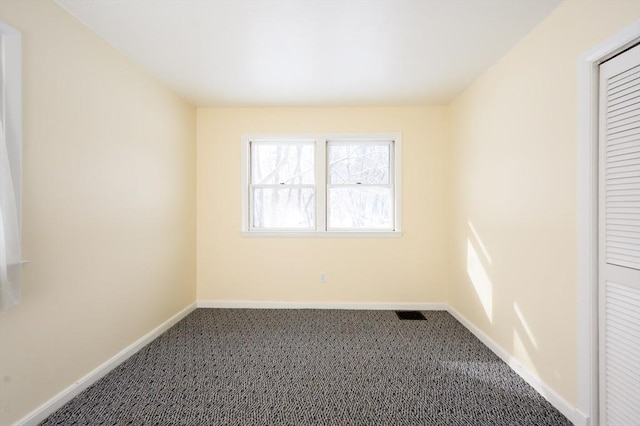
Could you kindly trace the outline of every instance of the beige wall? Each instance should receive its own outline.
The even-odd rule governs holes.
[[[566,1],[521,42],[452,103],[452,178],[455,218],[452,275],[449,297],[450,304],[570,403],[575,404],[577,391],[576,352],[576,310],[577,296],[576,255],[577,62],[580,56],[640,17],[640,6],[634,1]]]
[[[446,245],[449,220],[446,176],[448,117],[446,107],[392,108],[199,109],[197,122],[198,158],[198,300],[204,302],[226,300],[296,302],[347,302],[390,303],[446,302],[446,287],[448,276]],[[403,220],[404,236],[399,239],[297,238],[249,238],[241,236],[241,136],[245,133],[310,133],[315,132],[403,132]],[[319,284],[319,272],[327,272],[327,283]]]
[[[176,313],[195,301],[195,109],[183,102],[52,2],[2,0],[0,19],[23,33],[24,131],[24,257],[32,262],[24,268],[23,303],[0,319],[0,424],[7,425],[27,414]]]

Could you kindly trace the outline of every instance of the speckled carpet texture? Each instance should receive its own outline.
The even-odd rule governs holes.
[[[423,321],[402,321],[392,311],[198,309],[184,319],[49,417],[41,425],[403,425],[571,425],[568,420],[448,313],[425,311]]]

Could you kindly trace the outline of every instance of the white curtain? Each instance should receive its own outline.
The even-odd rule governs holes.
[[[20,33],[0,21],[0,212],[0,313],[6,312],[20,301],[22,259],[21,254],[21,210],[22,140],[21,117],[21,50]]]

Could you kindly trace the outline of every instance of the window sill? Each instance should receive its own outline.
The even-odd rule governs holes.
[[[400,238],[403,236],[403,232],[395,231],[376,231],[354,232],[327,231],[325,232],[311,232],[283,231],[279,232],[267,231],[242,231],[241,234],[243,237],[258,238],[385,238]]]

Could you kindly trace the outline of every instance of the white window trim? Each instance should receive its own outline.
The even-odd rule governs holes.
[[[247,237],[265,237],[342,238],[398,238],[403,235],[402,224],[402,133],[341,134],[319,133],[317,134],[248,134],[242,136],[242,163],[241,196],[242,202],[241,235]],[[394,184],[394,230],[326,230],[326,160],[326,151],[327,143],[331,141],[393,141],[392,163]],[[316,176],[319,180],[316,184],[316,230],[260,230],[250,229],[249,175],[250,169],[250,143],[260,141],[315,141],[317,159],[324,159],[316,162]]]
[[[2,89],[0,98],[2,119],[3,142],[1,147],[2,151],[2,190],[7,196],[2,201],[0,208],[0,226],[5,230],[1,233],[0,286],[0,313],[8,311],[20,302],[22,281],[21,276],[21,268],[27,261],[22,259],[22,148],[22,48],[21,33],[5,23],[0,21],[0,67],[2,67],[0,74]]]

